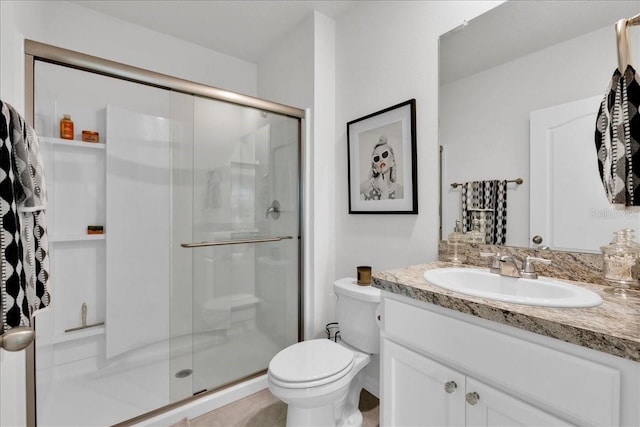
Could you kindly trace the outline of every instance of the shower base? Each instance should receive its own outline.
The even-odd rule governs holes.
[[[99,426],[112,425],[162,407],[190,396],[207,388],[215,388],[251,374],[266,369],[270,360],[281,348],[262,332],[254,328],[236,336],[219,336],[209,333],[200,333],[193,337],[193,354],[191,354],[191,337],[178,338],[171,343],[173,357],[169,357],[170,348],[168,342],[154,344],[101,363],[93,358],[37,371],[37,419],[39,427],[58,426]],[[193,369],[193,374],[182,378],[176,378],[174,370],[186,369]],[[208,406],[202,413],[215,409],[210,401]],[[241,392],[235,391],[236,398],[244,397]],[[189,416],[198,415],[192,407]],[[255,385],[246,395],[256,392]],[[222,398],[220,406],[230,402]]]

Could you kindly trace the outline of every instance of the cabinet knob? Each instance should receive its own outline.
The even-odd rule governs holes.
[[[465,398],[468,404],[469,403],[471,405],[476,405],[478,402],[480,398],[477,392],[470,392],[466,394]]]
[[[446,392],[450,394],[454,392],[457,388],[457,385],[455,381],[449,381],[445,383],[444,388]]]

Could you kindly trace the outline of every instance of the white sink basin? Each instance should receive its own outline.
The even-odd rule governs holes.
[[[457,268],[441,268],[424,271],[423,278],[430,283],[446,289],[468,295],[512,303],[548,307],[593,307],[601,304],[602,300],[599,295],[587,289],[567,283],[548,278],[529,279],[508,277],[490,273],[487,269],[465,268]]]

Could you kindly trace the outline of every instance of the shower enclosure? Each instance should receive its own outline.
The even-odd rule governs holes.
[[[207,87],[189,91],[176,79],[178,89],[126,78],[46,60],[49,47],[33,43],[26,49],[46,54],[33,54],[33,114],[46,169],[49,197],[48,217],[50,242],[52,307],[36,316],[35,389],[38,425],[112,425],[264,373],[271,358],[281,349],[299,340],[301,335],[300,176],[302,114],[289,114],[278,105],[257,100],[246,105],[209,95]],[[70,114],[76,130],[75,141],[59,139],[58,124],[63,114]],[[99,143],[81,142],[82,130],[98,131]],[[90,226],[103,226],[103,233],[89,232]]]

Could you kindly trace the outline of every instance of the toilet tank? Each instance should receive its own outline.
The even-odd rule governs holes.
[[[371,286],[359,286],[355,278],[344,278],[337,280],[334,284],[334,291],[337,297],[336,308],[336,314],[339,325],[341,339],[347,344],[357,349],[370,354],[378,354],[380,350],[380,331],[377,319],[377,310],[380,303],[380,290]]]

